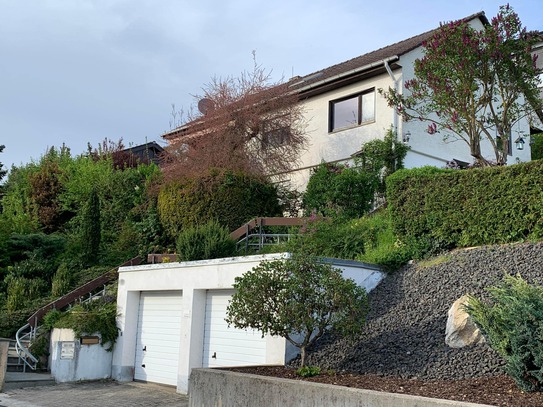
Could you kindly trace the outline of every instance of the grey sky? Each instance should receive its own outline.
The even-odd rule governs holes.
[[[252,67],[252,51],[256,50],[258,62],[272,71],[275,79],[307,74],[434,28],[442,22],[464,17],[482,10],[491,18],[505,1],[459,0],[398,1],[312,0],[67,0],[0,0],[0,143],[6,146],[0,161],[8,167],[36,160],[50,147],[67,144],[75,155],[84,152],[88,141],[95,146],[106,137],[115,141],[122,137],[126,146],[161,140],[160,135],[169,129],[171,104],[187,109],[194,102],[193,97],[211,77],[235,75]],[[527,29],[543,30],[541,0],[510,1]]]

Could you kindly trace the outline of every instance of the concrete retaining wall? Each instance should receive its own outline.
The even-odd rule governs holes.
[[[3,389],[4,383],[7,366],[8,352],[9,345],[10,341],[9,339],[1,338],[0,339],[0,393]]]
[[[328,406],[357,407],[484,407],[479,404],[442,400],[399,394],[388,393],[315,383],[253,375],[212,369],[193,369],[189,381],[189,407],[254,407],[258,406],[275,407],[305,407]]]

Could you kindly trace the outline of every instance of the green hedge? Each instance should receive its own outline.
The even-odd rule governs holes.
[[[221,170],[210,170],[209,172],[200,176],[170,183],[163,186],[159,193],[157,207],[160,220],[166,232],[175,239],[183,228],[204,224],[211,220],[215,220],[230,230],[234,230],[250,219],[257,216],[281,216],[281,211],[277,195],[277,187],[261,177],[244,173]]]
[[[529,238],[539,238],[543,236],[543,161],[534,161],[515,165],[465,170],[445,170],[429,167],[398,171],[387,178],[387,196],[393,228],[396,235],[402,242],[409,243],[417,242],[418,246],[424,246],[425,251],[434,251],[458,247],[511,242]]]

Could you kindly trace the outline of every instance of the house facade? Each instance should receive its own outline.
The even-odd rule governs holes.
[[[348,162],[361,148],[364,143],[376,139],[382,139],[389,129],[395,130],[398,138],[411,147],[403,164],[408,168],[430,165],[444,168],[452,160],[464,163],[472,163],[469,146],[453,134],[442,133],[431,135],[427,132],[428,123],[421,121],[404,121],[379,93],[379,89],[387,90],[391,88],[403,93],[407,81],[414,78],[414,65],[416,60],[423,57],[422,43],[432,35],[434,31],[424,33],[305,76],[292,78],[289,82],[289,88],[298,95],[304,111],[306,130],[309,142],[306,150],[300,158],[300,166],[287,176],[298,190],[304,190],[313,168],[323,162]],[[512,128],[510,152],[507,160],[508,164],[531,160],[529,144],[530,118],[524,117]],[[481,29],[488,21],[483,12],[463,19],[476,29]],[[482,156],[490,160],[495,159],[494,149],[486,139],[481,141]],[[178,140],[182,133],[178,128],[163,135],[166,140]],[[513,141],[521,137],[525,143],[522,150],[515,148]]]

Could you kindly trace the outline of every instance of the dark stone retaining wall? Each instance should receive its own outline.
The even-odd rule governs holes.
[[[364,333],[354,341],[327,337],[322,339],[308,356],[308,364],[317,365],[324,369],[428,379],[455,379],[502,374],[502,362],[495,352],[485,344],[459,349],[452,349],[445,345],[445,330],[448,310],[455,300],[468,293],[481,297],[488,297],[485,288],[500,281],[506,273],[519,274],[529,282],[543,285],[543,242],[477,248],[457,251],[446,255],[445,259],[434,259],[437,264],[425,263],[413,264],[387,277],[370,295],[370,312]]]

